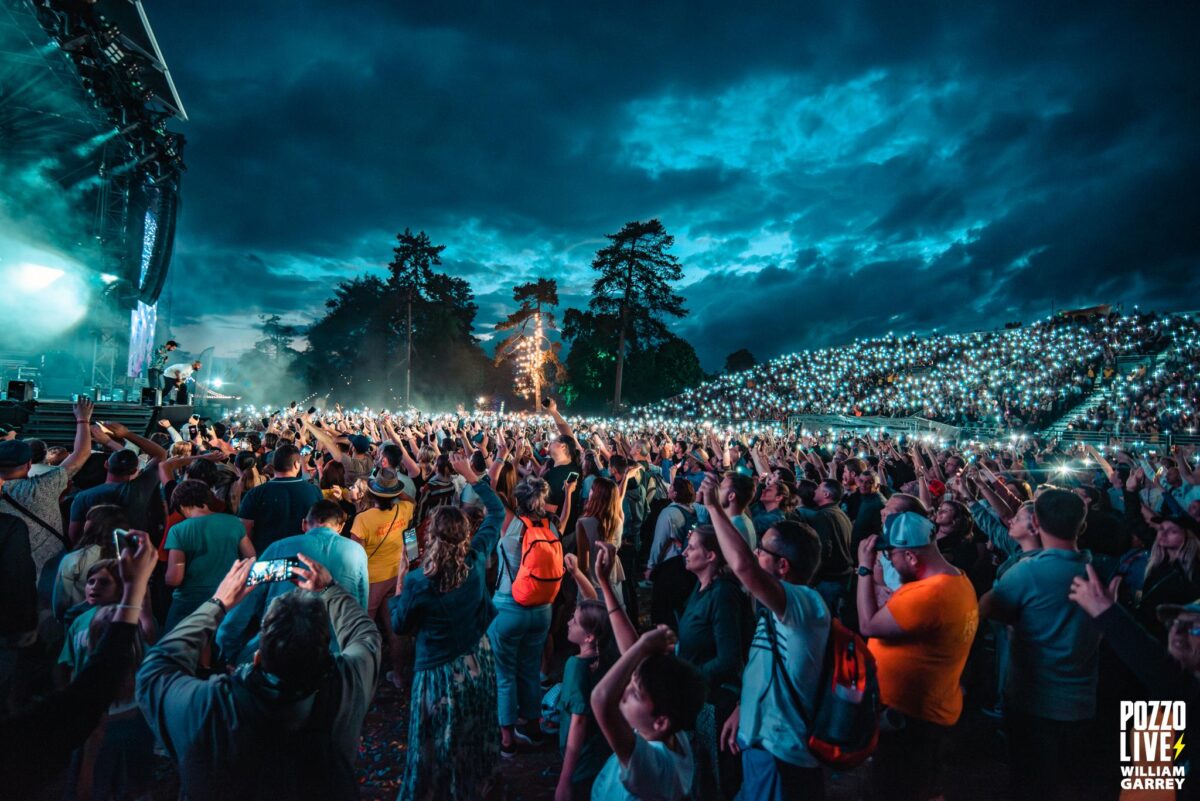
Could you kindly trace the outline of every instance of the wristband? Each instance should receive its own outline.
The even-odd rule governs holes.
[[[213,603],[217,605],[223,614],[228,611],[228,610],[224,602],[218,598],[214,596],[208,600],[209,603]]]
[[[616,607],[616,608],[607,609],[607,613],[611,615],[612,614],[619,611],[622,611],[620,607]]]
[[[132,610],[141,611],[142,606],[138,605],[122,604],[115,604],[116,608],[119,610],[124,609],[128,609]]]

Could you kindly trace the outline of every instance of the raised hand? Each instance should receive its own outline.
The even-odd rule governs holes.
[[[476,484],[479,480],[479,476],[472,470],[469,457],[462,453],[456,451],[449,455],[450,466],[466,480],[470,484]]]
[[[293,580],[299,588],[311,591],[319,591],[324,589],[332,583],[332,577],[328,569],[321,564],[301,553],[297,553],[297,557],[305,566],[294,568],[294,576]]]

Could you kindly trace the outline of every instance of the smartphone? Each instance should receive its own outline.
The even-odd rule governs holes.
[[[542,403],[543,408],[548,408],[550,404],[550,398],[543,398]]]
[[[125,529],[118,528],[113,530],[114,545],[119,558],[119,556],[123,550],[127,548],[136,552],[138,545],[138,538]]]
[[[579,473],[575,472],[569,472],[566,478],[566,483],[570,483],[578,481],[579,477]]]
[[[287,558],[259,561],[252,566],[246,582],[246,586],[255,586],[259,584],[272,582],[289,581],[294,578],[293,568],[298,568],[303,566],[299,559],[292,557]]]
[[[419,556],[419,548],[416,529],[408,529],[403,536],[406,555],[410,563],[415,562]]]

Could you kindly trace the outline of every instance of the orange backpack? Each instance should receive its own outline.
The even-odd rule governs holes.
[[[521,545],[521,561],[515,573],[501,551],[501,556],[511,578],[511,590],[514,601],[523,606],[539,606],[552,603],[556,597],[565,574],[561,539],[547,519],[533,521],[523,515],[520,519],[524,527]]]

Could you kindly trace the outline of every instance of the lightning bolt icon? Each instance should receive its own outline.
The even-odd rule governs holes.
[[[1174,743],[1175,760],[1178,760],[1178,758],[1185,746],[1184,739],[1184,734],[1181,734],[1175,744]]]

